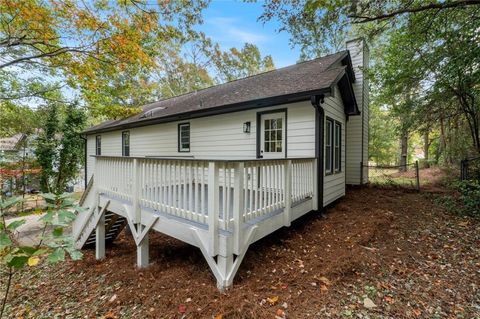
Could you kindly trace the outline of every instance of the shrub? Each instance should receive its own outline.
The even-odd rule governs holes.
[[[470,181],[466,181],[458,182],[456,187],[460,194],[460,200],[463,206],[463,214],[476,217],[480,217],[480,181],[476,180],[472,180]]]
[[[467,181],[456,181],[450,184],[450,186],[456,193],[454,196],[450,195],[438,197],[435,199],[436,203],[442,205],[448,212],[480,218],[480,182],[475,180],[469,180]]]

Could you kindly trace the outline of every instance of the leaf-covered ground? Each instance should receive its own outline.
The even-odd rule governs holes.
[[[346,197],[327,210],[325,215],[311,214],[251,246],[231,289],[222,294],[215,288],[215,282],[199,250],[181,242],[155,233],[151,235],[151,266],[142,272],[135,269],[135,247],[132,239],[123,234],[113,247],[108,248],[106,261],[96,262],[93,251],[86,251],[84,261],[70,262],[56,267],[45,266],[17,274],[7,311],[9,318],[285,318],[480,318],[480,221],[449,214],[435,204],[432,194],[370,188],[350,189]]]

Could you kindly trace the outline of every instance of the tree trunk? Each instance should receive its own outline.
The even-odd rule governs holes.
[[[429,148],[430,144],[429,137],[429,130],[425,131],[423,136],[424,142],[424,168],[429,168]]]
[[[400,154],[399,163],[400,167],[399,171],[402,172],[406,171],[407,158],[408,154],[408,132],[404,130],[402,133],[400,140]]]
[[[444,118],[442,117],[440,117],[440,148],[439,146],[440,152],[439,150],[440,155],[443,154],[444,154],[444,160],[446,163],[446,142],[445,131]]]

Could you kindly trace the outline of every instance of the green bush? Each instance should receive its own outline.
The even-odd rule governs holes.
[[[456,186],[457,189],[460,193],[460,200],[463,206],[463,213],[466,215],[480,217],[480,181],[476,180],[466,181],[458,182]]]
[[[435,202],[445,208],[448,212],[452,213],[480,218],[480,181],[471,180],[469,181],[456,181],[448,185],[455,191],[455,194],[436,197]]]

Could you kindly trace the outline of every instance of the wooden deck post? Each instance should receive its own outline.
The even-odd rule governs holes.
[[[105,258],[105,213],[103,209],[98,213],[101,214],[101,215],[95,230],[96,232],[96,258],[97,260],[101,260]]]
[[[284,198],[285,203],[284,214],[283,213],[284,219],[283,217],[284,225],[287,226],[287,227],[291,225],[291,221],[292,219],[291,214],[292,198],[292,160],[287,160],[284,165],[285,183],[284,187],[285,191],[285,200]]]
[[[217,264],[219,272],[222,274],[223,279],[221,280],[217,279],[217,288],[221,290],[223,290],[228,287],[232,285],[233,280],[233,276],[231,279],[228,276],[233,267],[233,254],[229,254],[231,255],[225,256],[218,255],[217,258]]]
[[[148,267],[149,263],[149,237],[148,232],[137,246],[137,267],[139,268],[143,268]],[[138,223],[137,228],[138,226],[137,232],[140,233],[143,231],[144,226]]]
[[[245,196],[244,189],[244,162],[237,162],[234,166],[234,188],[233,207],[234,229],[234,254],[239,255],[243,249],[242,245],[243,241],[243,228],[244,196]]]
[[[133,192],[132,196],[133,214],[134,219],[133,222],[134,224],[140,223],[141,215],[140,207],[139,203],[141,186],[141,171],[138,159],[134,157],[133,162]]]
[[[219,168],[217,162],[209,162],[208,179],[208,220],[209,242],[209,253],[212,257],[218,255],[218,233],[219,211]]]
[[[317,167],[317,163],[318,159],[314,159],[314,161],[310,164],[312,165],[313,179],[313,199],[312,197],[313,202],[312,203],[314,212],[315,211],[317,211],[322,208],[320,207],[319,206],[319,202],[318,198],[319,194],[318,176]],[[324,185],[320,186],[323,187],[323,186]]]

